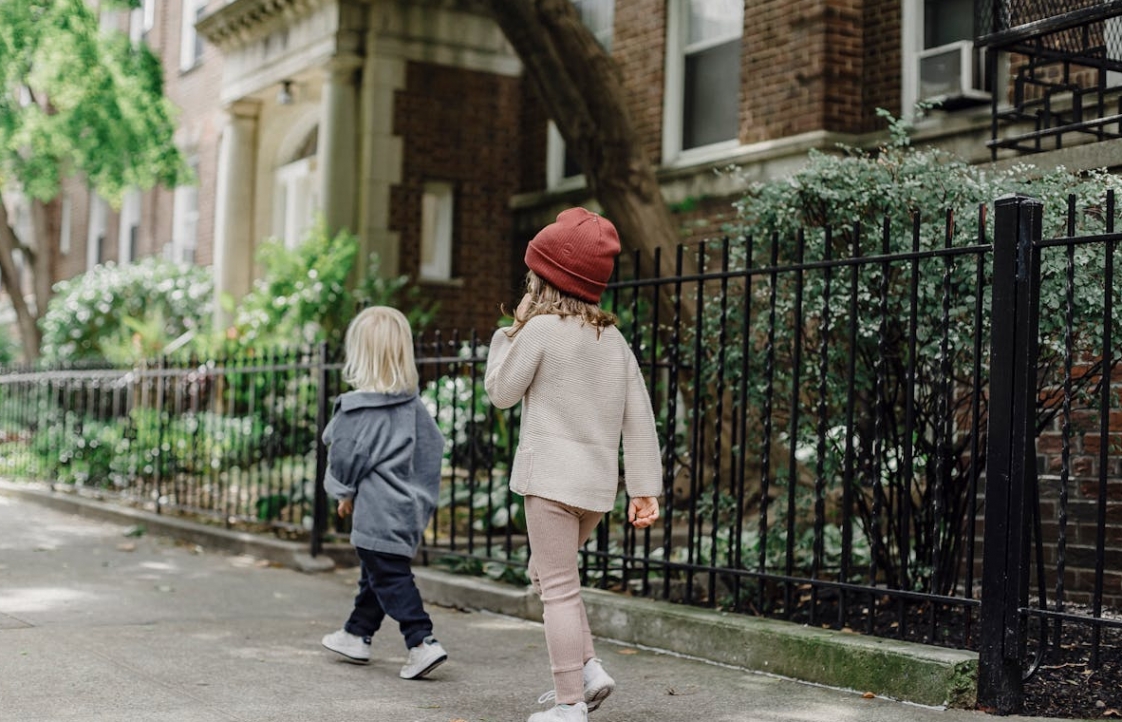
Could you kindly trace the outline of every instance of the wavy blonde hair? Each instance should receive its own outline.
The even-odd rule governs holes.
[[[413,337],[411,328],[405,316],[399,310],[385,306],[373,306],[365,309],[354,318],[349,325],[345,337],[345,360],[342,372],[344,381],[356,390],[386,393],[405,393],[417,391],[418,375],[414,358]]]
[[[564,317],[577,317],[584,323],[595,327],[598,333],[604,329],[615,325],[618,321],[615,315],[603,309],[597,304],[584,301],[559,290],[531,270],[526,275],[525,289],[532,299],[525,311],[520,313],[521,307],[513,312],[514,322],[508,333],[512,337],[533,317],[541,315],[556,315]]]

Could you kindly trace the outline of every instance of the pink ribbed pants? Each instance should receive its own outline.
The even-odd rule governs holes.
[[[558,704],[573,704],[583,700],[583,664],[595,656],[585,608],[580,593],[580,580],[578,568],[578,552],[602,518],[603,513],[584,510],[539,497],[527,496],[524,501],[531,552],[529,571],[533,587],[543,602],[545,633]]]

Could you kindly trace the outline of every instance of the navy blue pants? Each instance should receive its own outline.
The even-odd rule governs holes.
[[[355,598],[354,609],[344,627],[346,632],[363,637],[372,637],[379,629],[387,614],[398,623],[408,649],[419,644],[432,633],[433,627],[430,617],[424,609],[420,594],[415,584],[409,558],[401,555],[385,554],[365,549],[355,548],[361,560],[361,574],[358,585],[359,591]]]

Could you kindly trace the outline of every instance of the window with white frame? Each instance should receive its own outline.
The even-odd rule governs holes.
[[[60,207],[59,253],[63,255],[69,254],[72,242],[72,202],[70,192],[64,192],[61,198]]]
[[[454,188],[450,182],[425,182],[422,200],[421,236],[421,252],[419,276],[422,280],[433,280],[444,281],[452,279],[452,266],[454,227]]]
[[[175,188],[173,202],[173,226],[171,243],[165,248],[165,257],[177,263],[194,264],[198,241],[198,189],[196,185],[182,185]],[[197,159],[192,158],[187,161],[193,176],[197,178],[198,170]]]
[[[744,0],[669,0],[663,156],[668,161],[690,150],[736,144],[739,130],[740,78],[744,16]]]
[[[118,264],[123,265],[130,263],[137,258],[138,251],[138,245],[141,216],[142,198],[141,192],[137,189],[130,189],[124,196],[119,217],[118,244]]]
[[[943,108],[951,110],[988,101],[989,97],[982,52],[974,47],[974,0],[904,0],[902,11],[902,105],[906,118],[914,115],[916,102],[933,101]]]
[[[90,204],[87,228],[87,271],[92,269],[104,260],[104,248],[107,232],[108,206],[106,201],[91,189],[90,194]]]
[[[197,64],[201,58],[203,51],[203,40],[196,30],[195,25],[205,12],[206,0],[182,0],[181,36],[180,51],[180,67],[181,71],[189,70]]]
[[[577,161],[567,150],[563,139],[555,124],[551,120],[548,125],[547,142],[547,187],[551,188],[578,183],[582,173]],[[606,52],[611,52],[614,29],[614,18],[615,0],[572,0],[582,20]]]
[[[155,20],[155,0],[142,0],[141,5],[130,12],[129,27],[130,39],[135,46],[146,40],[148,34],[154,26]]]
[[[318,189],[318,175],[315,170],[315,156],[307,156],[287,164],[277,169],[275,176],[275,193],[273,231],[274,238],[282,239],[286,248],[293,249],[302,243],[309,230],[314,226],[316,214],[319,210]]]

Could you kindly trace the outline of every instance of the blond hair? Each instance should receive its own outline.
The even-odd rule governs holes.
[[[575,317],[596,328],[598,333],[604,329],[615,325],[618,321],[615,315],[601,308],[598,304],[587,302],[561,291],[531,270],[526,275],[526,291],[530,296],[530,302],[524,310],[521,306],[513,313],[515,321],[508,335],[513,336],[532,318],[539,315],[556,315],[564,317]]]
[[[418,383],[418,374],[414,360],[413,337],[409,323],[402,313],[394,308],[383,306],[373,306],[365,309],[352,320],[347,329],[345,339],[345,361],[342,371],[344,381],[356,390],[386,393],[405,393],[417,391]]]

